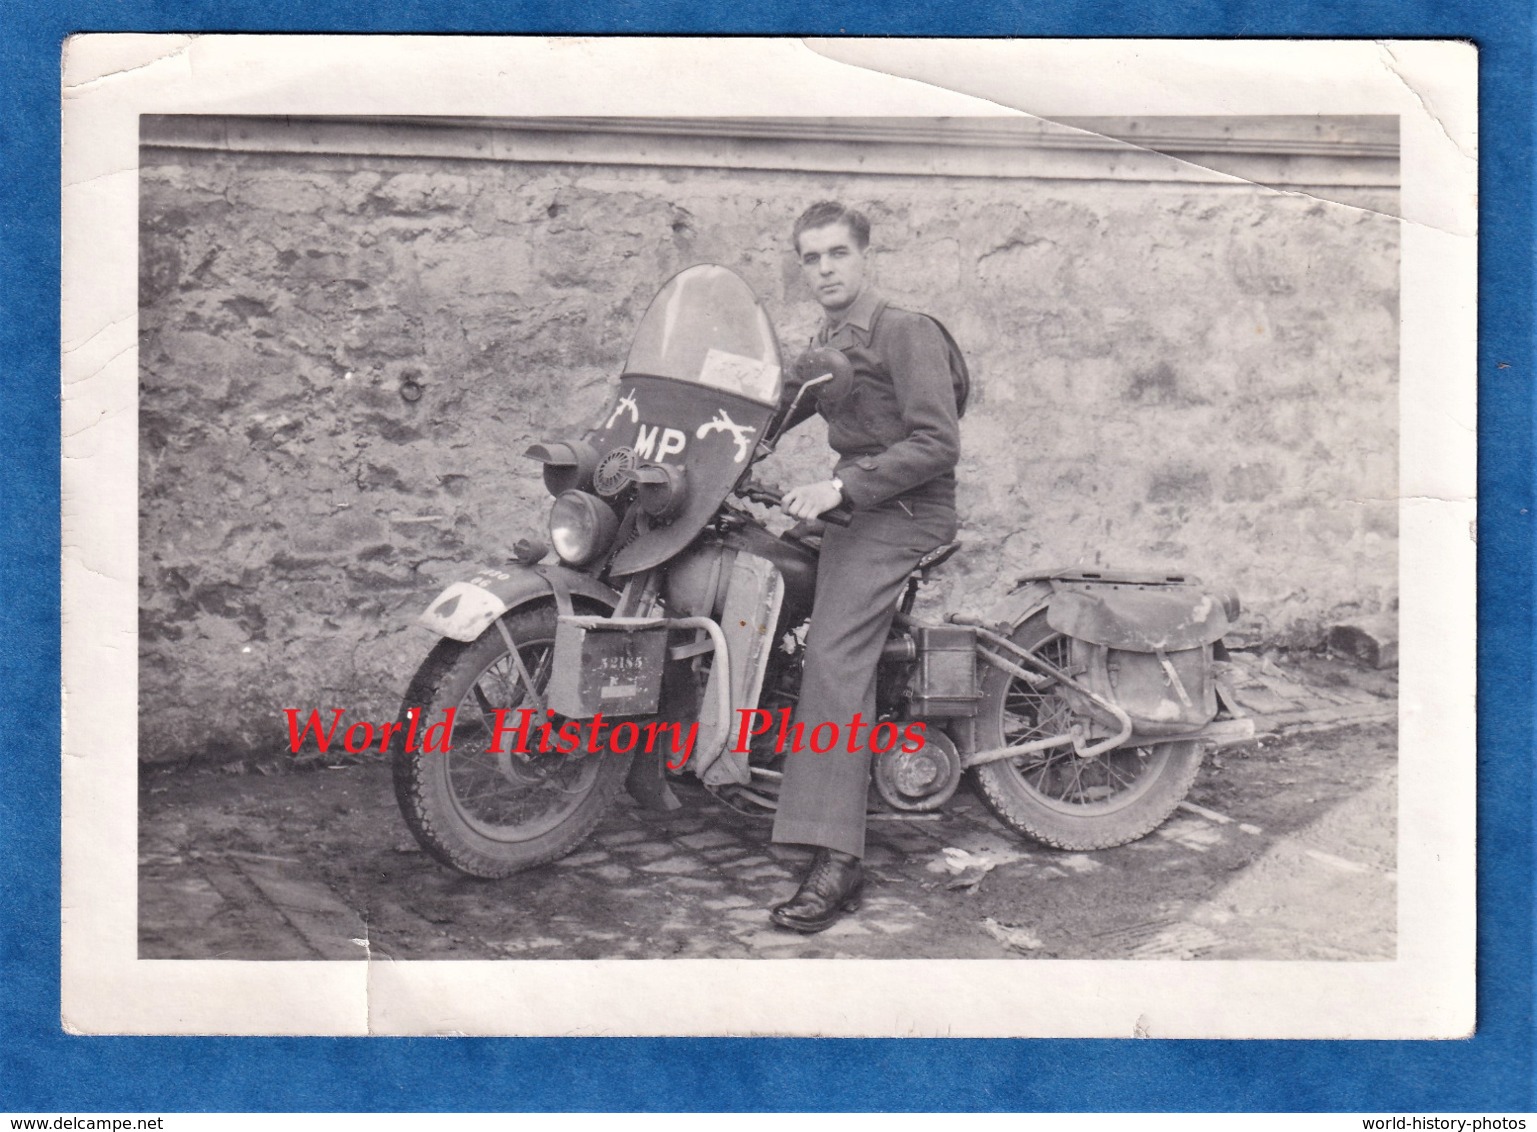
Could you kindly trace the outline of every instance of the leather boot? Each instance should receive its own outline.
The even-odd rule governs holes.
[[[770,919],[777,926],[803,933],[819,932],[831,926],[844,911],[856,911],[861,902],[864,878],[861,858],[835,850],[822,848],[817,851],[807,876],[792,899],[772,909]]]

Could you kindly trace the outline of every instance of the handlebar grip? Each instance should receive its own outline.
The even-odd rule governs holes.
[[[755,485],[750,485],[737,492],[749,501],[778,505],[782,502],[782,493]]]
[[[783,493],[754,484],[741,490],[740,494],[751,501],[765,503],[777,506],[782,505]],[[817,516],[818,520],[842,527],[849,527],[854,513],[846,507],[838,506]]]

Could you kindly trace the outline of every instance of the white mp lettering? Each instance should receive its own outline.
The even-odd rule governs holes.
[[[661,426],[648,426],[640,423],[634,445],[637,456],[648,459],[652,458],[657,442]]]
[[[661,440],[656,453],[656,459],[660,461],[673,454],[681,453],[685,447],[686,441],[685,433],[673,428],[666,428],[661,435]]]

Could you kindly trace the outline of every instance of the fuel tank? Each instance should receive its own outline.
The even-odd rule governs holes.
[[[777,537],[763,528],[747,526],[726,535],[704,540],[677,557],[668,567],[664,592],[670,612],[675,616],[718,616],[723,608],[735,554],[746,552],[768,560],[780,570],[786,584],[779,622],[781,627],[795,626],[810,615],[815,589],[817,556],[799,543]]]

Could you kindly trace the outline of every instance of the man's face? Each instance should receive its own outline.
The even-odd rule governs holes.
[[[829,312],[845,310],[855,299],[863,287],[867,253],[859,247],[847,224],[840,221],[833,224],[804,230],[797,241],[801,270],[817,301]]]

